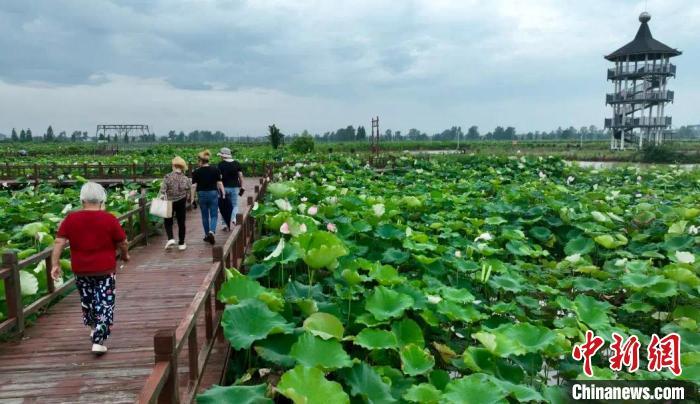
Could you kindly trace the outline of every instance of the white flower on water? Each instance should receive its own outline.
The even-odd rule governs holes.
[[[377,217],[381,217],[385,212],[385,206],[382,204],[374,204],[372,207],[374,214]]]
[[[695,261],[695,257],[693,253],[685,251],[676,251],[675,256],[676,260],[681,263],[686,264],[693,264]]]
[[[594,191],[598,189],[598,185],[597,183],[593,185],[593,189]]]
[[[427,295],[427,301],[432,304],[437,304],[441,302],[442,300],[443,299],[439,296],[435,295]]]
[[[640,198],[643,196],[641,193],[637,193],[636,192],[635,197]]]
[[[477,237],[476,237],[474,241],[476,242],[481,240],[486,241],[490,241],[494,238],[493,237],[490,233],[486,232],[481,234]]]

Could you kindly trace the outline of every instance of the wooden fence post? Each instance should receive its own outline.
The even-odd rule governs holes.
[[[33,167],[34,172],[34,176],[35,184],[38,185],[39,181],[39,174],[38,165],[35,163]]]
[[[104,172],[102,162],[98,162],[98,178],[104,178]]]
[[[223,281],[224,273],[222,269],[216,277],[215,280],[214,294],[215,298],[215,308],[217,312],[224,309],[224,304],[217,299],[218,294],[221,288]],[[223,266],[223,256],[224,254],[222,246],[215,246],[212,251],[213,251],[213,261],[220,263],[221,266]]]
[[[148,213],[146,210],[146,195],[145,188],[142,188],[141,192],[141,196],[139,200],[140,230],[141,230],[143,237],[143,244],[146,245],[148,244],[148,229],[149,225],[148,220]]]
[[[253,200],[255,199],[251,196],[248,196],[247,198],[247,202],[249,206],[253,205]]]
[[[10,276],[5,281],[5,290],[8,309],[8,318],[16,318],[16,330],[19,335],[22,335],[24,328],[24,315],[22,301],[20,280],[18,262],[17,256],[15,252],[7,252],[2,255],[2,266],[11,269]]]
[[[167,379],[158,398],[158,403],[166,404],[167,403],[179,403],[179,385],[178,380],[177,357],[175,353],[176,343],[175,330],[157,330],[154,336],[154,340],[155,362],[169,362],[170,368]]]

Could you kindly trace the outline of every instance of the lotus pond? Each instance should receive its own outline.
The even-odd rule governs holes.
[[[298,164],[278,172],[264,202],[253,211],[263,231],[246,260],[245,274],[231,268],[218,298],[227,304],[223,317],[224,334],[235,351],[229,371],[230,387],[214,387],[197,398],[199,402],[267,402],[286,398],[298,403],[397,402],[451,402],[563,401],[563,391],[556,386],[566,379],[584,379],[582,363],[572,360],[572,345],[581,343],[587,330],[592,330],[610,344],[613,331],[624,336],[636,335],[645,347],[653,334],[665,335],[674,332],[681,336],[682,375],[677,379],[700,381],[700,278],[700,236],[700,172],[668,169],[638,171],[633,168],[593,171],[569,166],[559,159],[492,158],[466,157],[427,161],[404,157],[393,171],[377,172],[352,159],[335,164]],[[611,371],[608,366],[609,350],[602,350],[593,358],[593,379],[674,379],[673,373],[646,371],[646,354],[641,354],[640,370],[633,373]]]

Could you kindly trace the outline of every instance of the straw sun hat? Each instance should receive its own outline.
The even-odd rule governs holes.
[[[171,162],[172,166],[179,168],[184,171],[187,170],[187,164],[184,159],[183,160],[180,156],[176,156]]]
[[[209,161],[211,157],[211,152],[208,150],[204,150],[198,154],[198,158],[203,161]]]

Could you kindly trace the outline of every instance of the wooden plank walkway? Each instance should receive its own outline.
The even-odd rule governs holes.
[[[156,330],[177,327],[182,319],[212,264],[212,247],[204,242],[199,210],[188,211],[187,224],[187,250],[183,252],[176,250],[164,251],[165,235],[150,238],[148,246],[137,247],[131,251],[131,261],[117,275],[115,322],[108,342],[109,352],[101,357],[95,357],[90,351],[89,329],[82,325],[79,299],[75,291],[53,306],[25,331],[22,341],[0,343],[0,403],[129,403],[135,401],[154,365],[153,337]],[[221,337],[215,346],[209,363],[202,377],[203,383],[211,384],[218,381],[224,362],[225,343]],[[239,201],[239,214],[250,208],[246,201],[248,196],[254,196],[254,185],[258,185],[259,178],[252,178],[245,181],[246,194]],[[222,245],[230,234],[217,230],[217,245]],[[202,320],[198,322],[200,346],[204,338],[204,325]],[[187,352],[184,348],[185,364]]]

